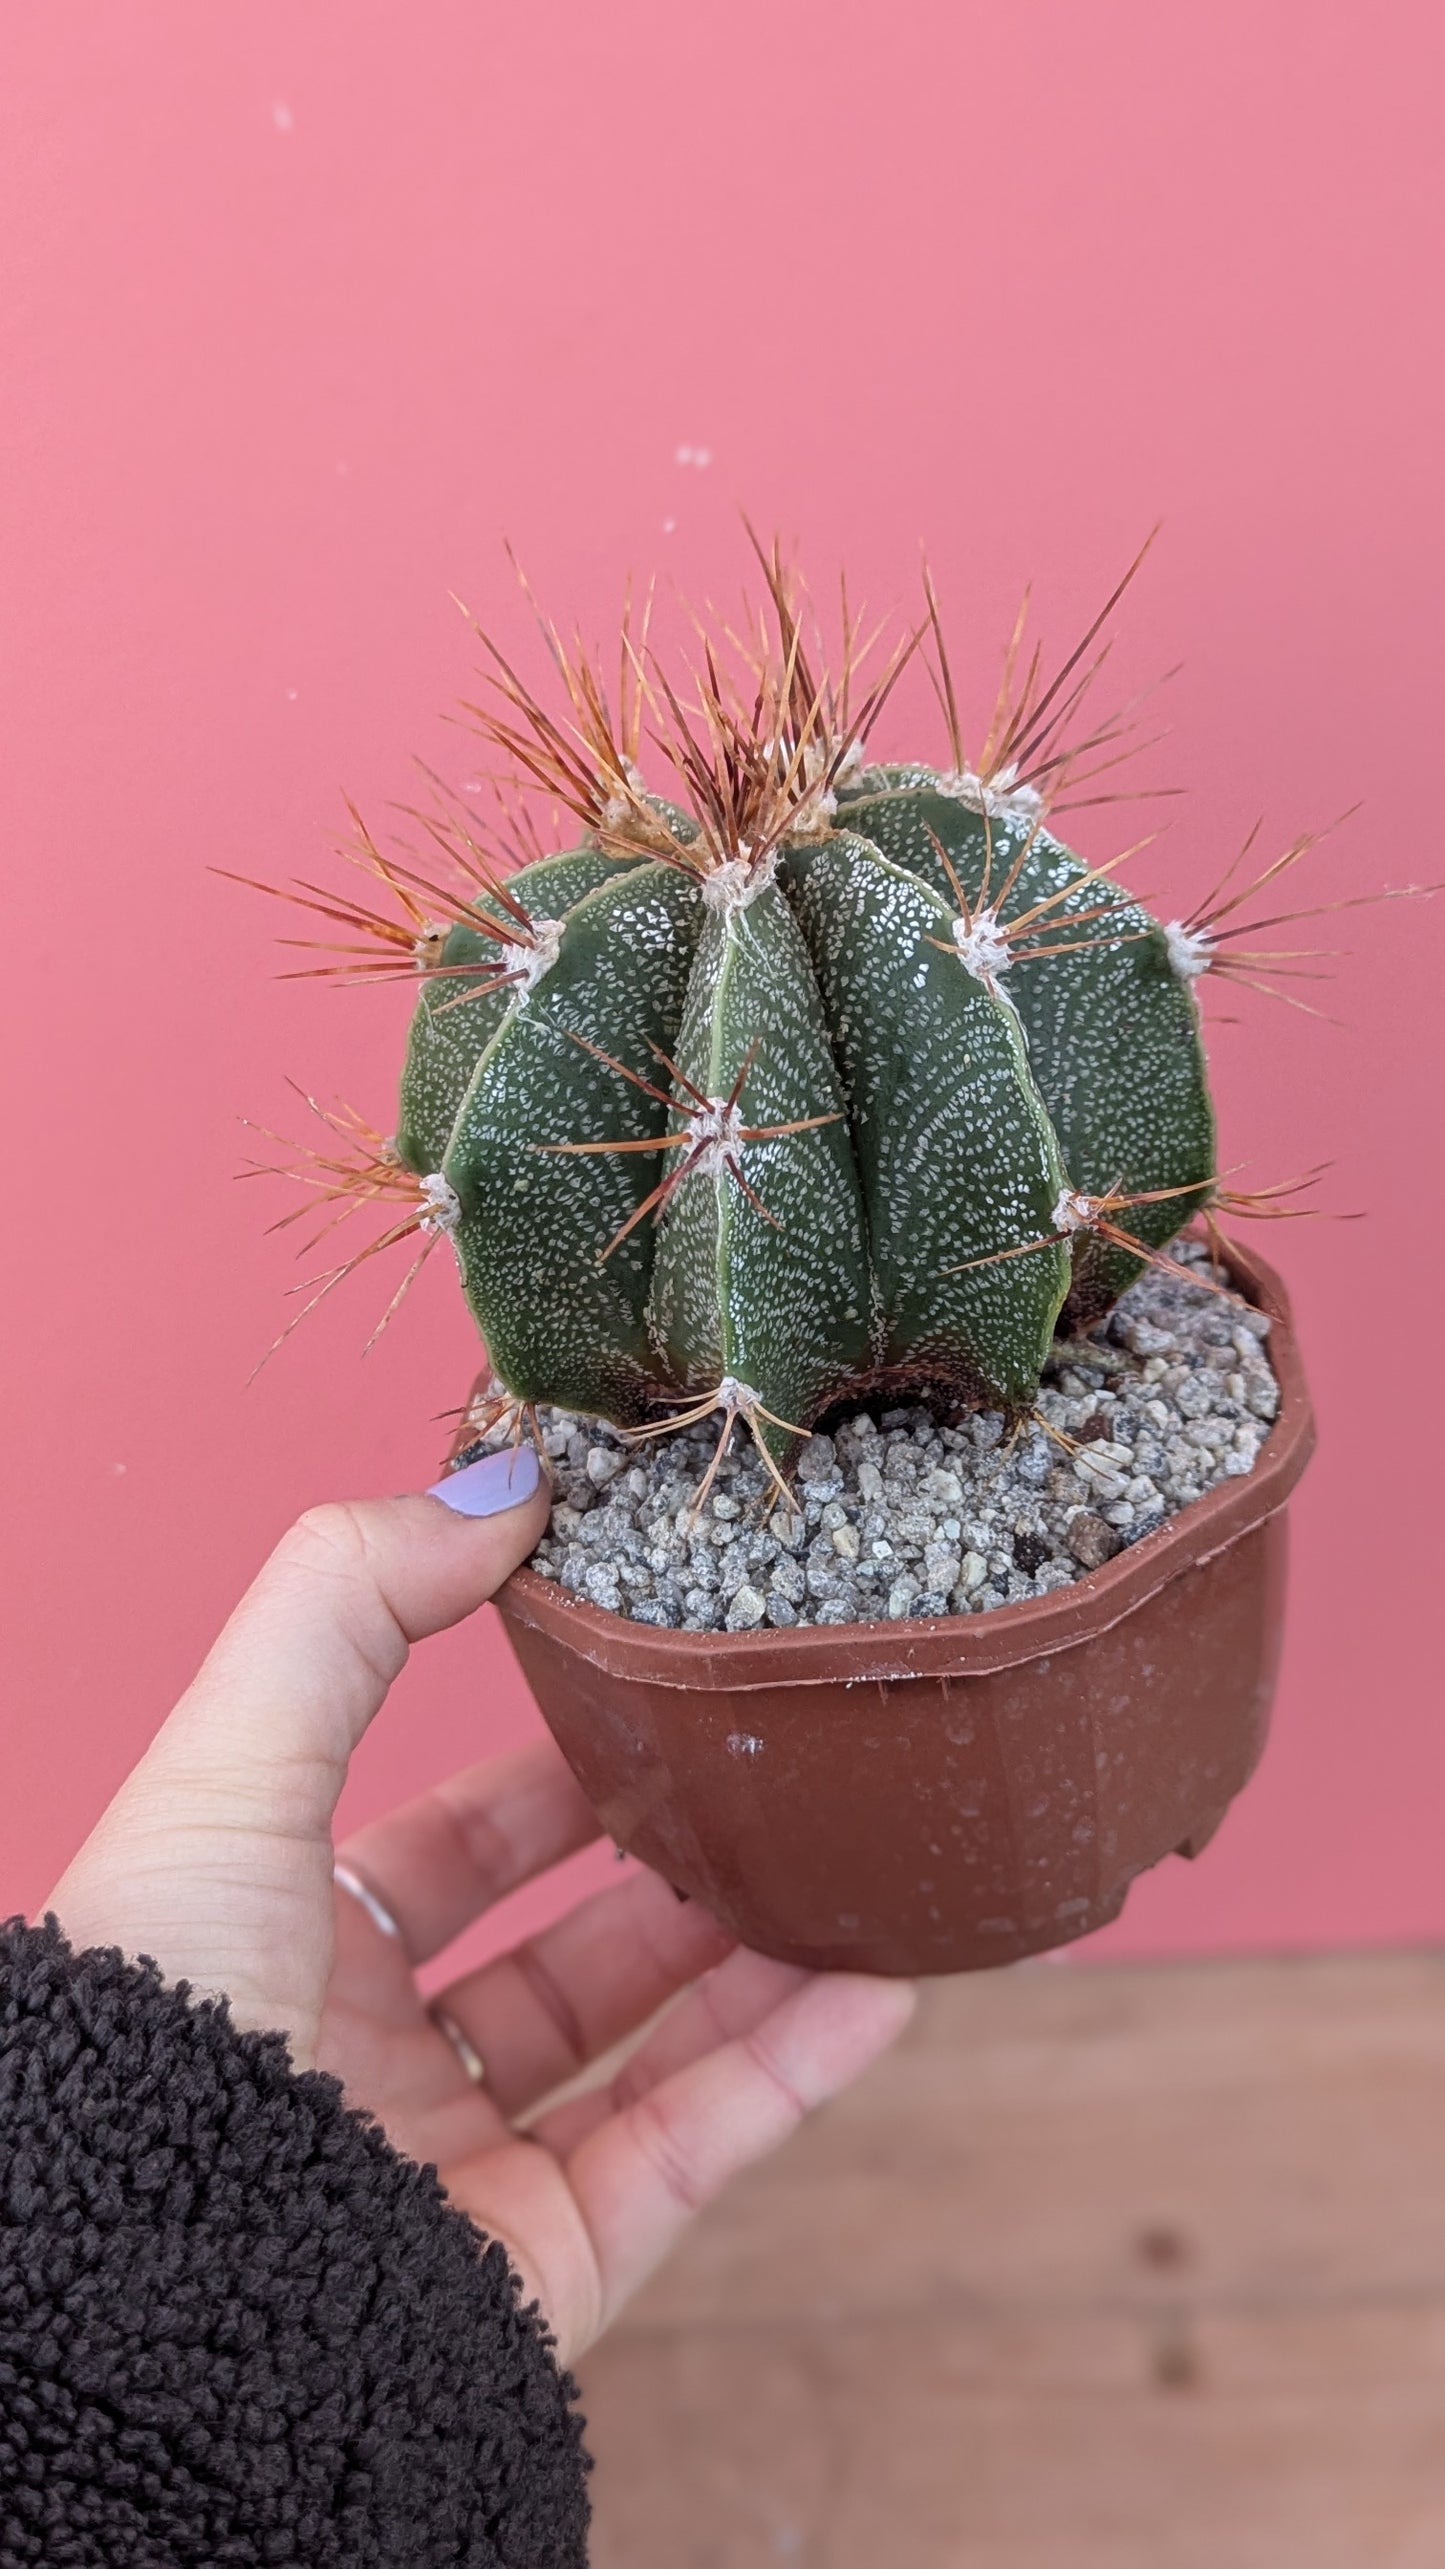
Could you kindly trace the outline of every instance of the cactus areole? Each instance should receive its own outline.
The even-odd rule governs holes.
[[[777,1471],[836,1402],[905,1397],[1020,1416],[1030,1410],[1056,1323],[1089,1325],[1214,1191],[1215,1135],[1195,994],[1208,940],[1154,918],[1112,876],[1074,855],[1048,820],[1051,793],[1070,772],[1047,701],[1005,703],[990,759],[950,765],[869,765],[862,735],[898,670],[899,654],[856,719],[809,669],[777,557],[769,567],[779,633],[752,695],[733,701],[711,658],[695,704],[644,674],[630,721],[614,726],[586,669],[559,653],[577,721],[555,728],[505,666],[488,730],[578,813],[580,843],[477,885],[467,907],[417,933],[418,991],[393,1154],[423,1193],[420,1227],[449,1234],[503,1407],[548,1403],[646,1431],[716,1410],[723,1428],[742,1418]],[[665,801],[645,789],[632,757],[649,697],[671,765]]]

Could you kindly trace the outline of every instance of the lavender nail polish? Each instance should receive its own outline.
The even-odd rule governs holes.
[[[462,1516],[479,1519],[499,1514],[528,1501],[537,1490],[541,1469],[535,1449],[527,1444],[486,1455],[433,1485],[428,1493]]]

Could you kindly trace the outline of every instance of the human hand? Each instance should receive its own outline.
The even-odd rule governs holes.
[[[466,1770],[332,1848],[332,1821],[351,1755],[416,1641],[471,1614],[533,1547],[547,1514],[535,1459],[527,1448],[456,1476],[447,1493],[316,1508],[288,1533],[48,1902],[74,1946],[117,1944],[205,1994],[226,1992],[238,2025],[286,2033],[295,2065],[329,2069],[411,2157],[436,2164],[451,2199],[504,2245],[556,2334],[563,2363],[574,2361],[663,2255],[695,2211],[858,2072],[903,2028],[914,2002],[907,1984],[804,1972],[737,1949],[707,1914],[644,1871],[581,1903],[553,1925],[426,2001],[414,1972],[497,1899],[597,1836],[599,1826],[556,1749],[545,1741]],[[546,2108],[546,2097],[676,1999],[608,2084]]]

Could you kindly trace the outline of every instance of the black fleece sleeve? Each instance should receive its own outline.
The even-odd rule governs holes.
[[[582,2569],[586,2555],[585,2461],[574,2393],[502,2250],[446,2203],[434,2173],[407,2162],[324,2074],[293,2074],[281,2036],[238,2033],[223,2002],[200,2001],[111,1949],[72,1954],[55,1926],[0,1925],[0,2569],[431,2569]]]

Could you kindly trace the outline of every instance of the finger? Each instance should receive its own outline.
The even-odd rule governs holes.
[[[732,1941],[700,1905],[681,1901],[656,1875],[641,1870],[630,1879],[591,1897],[551,1926],[437,1993],[432,2005],[459,2030],[483,2067],[487,2094],[510,2117],[526,2110],[642,2023],[679,1990],[724,1959]]]
[[[352,1834],[338,1850],[338,1862],[383,1905],[412,1964],[423,1962],[450,1943],[473,1919],[510,1892],[598,1837],[601,1827],[555,1744],[546,1738],[460,1772]]]
[[[431,1495],[322,1507],[302,1518],[281,1543],[224,1630],[198,1676],[53,1893],[53,1904],[73,1942],[110,1942],[153,1955],[165,1973],[230,1993],[244,2022],[274,2023],[308,2049],[329,1963],[332,1914],[330,1824],[350,1754],[404,1662],[411,1642],[470,1614],[533,1546],[545,1521],[546,1491],[530,1449],[456,1475],[455,1492],[474,1507],[500,1502],[501,1513],[469,1517]]]
[[[195,1681],[161,1729],[132,1781],[164,1779],[189,1816],[325,1839],[348,1759],[418,1639],[461,1621],[487,1598],[535,1543],[547,1506],[535,1454],[486,1458],[513,1475],[494,1486],[504,1510],[483,1520],[464,1516],[429,1495],[328,1505],[311,1510],[287,1533],[226,1625]]]
[[[536,2119],[529,2127],[546,2148],[567,2159],[593,2130],[655,2086],[726,2043],[752,2032],[790,1993],[806,1984],[812,1976],[804,1969],[737,1948],[672,2007],[607,2082],[566,2099]]]
[[[568,2164],[573,2193],[593,2244],[601,2286],[601,2318],[604,2326],[672,2246],[691,2218],[733,2178],[789,2137],[810,2111],[850,2082],[901,2032],[913,2010],[916,1995],[908,1983],[824,1973],[790,1993],[757,2027],[650,2089],[584,2141]]]

